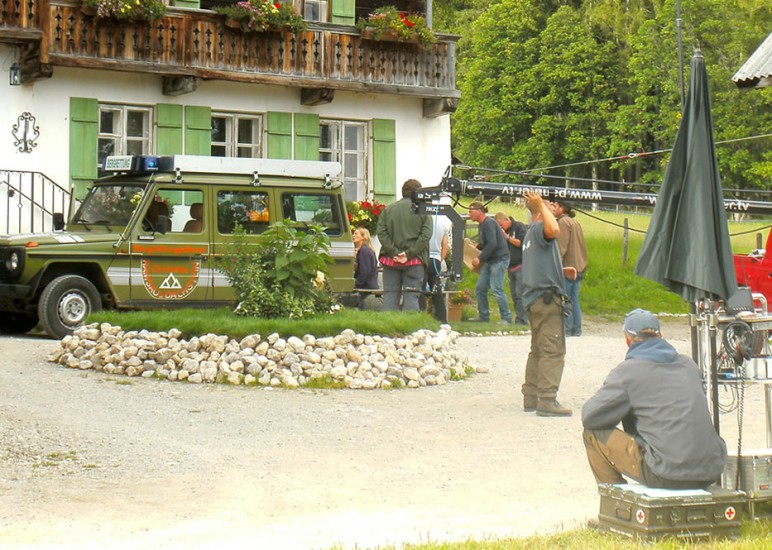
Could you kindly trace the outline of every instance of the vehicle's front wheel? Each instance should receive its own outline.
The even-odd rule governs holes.
[[[28,332],[38,324],[38,319],[36,315],[13,314],[6,314],[0,321],[0,334],[23,334]]]
[[[41,295],[38,305],[38,312],[41,324],[47,333],[55,338],[62,338],[72,333],[74,329],[83,324],[90,312],[101,310],[101,297],[95,286],[89,281],[81,276],[67,275],[54,279],[46,286]]]

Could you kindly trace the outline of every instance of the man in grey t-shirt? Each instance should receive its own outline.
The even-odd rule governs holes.
[[[525,379],[522,389],[524,398],[523,407],[526,412],[536,411],[538,416],[571,416],[572,411],[562,406],[556,399],[564,367],[566,350],[563,311],[563,301],[565,297],[564,274],[556,238],[559,232],[558,224],[548,205],[539,193],[527,192],[523,195],[533,220],[526,233],[523,243],[523,300],[531,330],[531,346],[526,366]]]

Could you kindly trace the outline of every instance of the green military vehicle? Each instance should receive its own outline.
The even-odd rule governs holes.
[[[52,233],[0,236],[0,333],[24,333],[39,324],[50,335],[58,339],[72,332],[91,312],[101,309],[165,309],[181,307],[217,307],[234,304],[235,295],[224,274],[215,268],[213,261],[226,252],[237,227],[245,229],[247,241],[263,232],[272,223],[286,219],[322,226],[331,241],[330,255],[335,259],[330,269],[329,283],[333,292],[350,292],[353,287],[354,254],[341,183],[334,180],[340,174],[340,164],[331,162],[184,156],[165,157],[137,156],[107,157],[104,170],[111,175],[96,180],[65,226],[62,215]]]

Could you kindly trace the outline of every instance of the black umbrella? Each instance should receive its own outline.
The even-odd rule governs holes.
[[[736,293],[737,287],[714,143],[709,85],[703,57],[700,51],[696,50],[692,59],[688,97],[657,201],[634,273],[662,284],[691,303],[706,299],[726,299]]]

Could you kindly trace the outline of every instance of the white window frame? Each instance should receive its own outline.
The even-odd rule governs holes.
[[[225,148],[225,157],[237,157],[240,149],[245,148],[250,148],[252,153],[251,158],[263,158],[263,134],[265,127],[265,114],[253,114],[226,112],[212,112],[211,116],[212,120],[216,119],[225,119],[226,123],[226,142],[216,142],[212,136],[211,145],[212,148],[216,146]],[[241,120],[249,120],[254,124],[252,134],[256,141],[251,143],[239,143],[238,126]]]
[[[303,6],[302,11],[304,20],[316,22],[329,22],[329,0],[303,0]],[[315,6],[317,9],[317,14],[318,18],[312,18],[308,8],[310,6]]]
[[[140,154],[150,154],[153,149],[153,108],[145,106],[99,103],[98,121],[97,156],[101,156],[99,145],[101,141],[108,140],[112,141],[114,145],[111,155],[122,155],[129,154],[129,143],[140,143]],[[128,118],[130,113],[142,113],[144,118],[142,136],[131,136],[127,135]],[[111,133],[103,132],[101,126],[103,112],[112,112],[116,114],[114,118],[115,127]]]
[[[368,133],[369,125],[367,121],[320,119],[320,135],[328,127],[333,132],[330,147],[325,148],[320,144],[320,159],[340,162],[342,168],[341,179],[344,184],[344,195],[346,201],[358,201],[371,199],[372,195],[368,179],[368,169],[370,152],[368,148]],[[346,129],[352,127],[361,128],[361,141],[356,149],[346,149],[345,138]],[[357,164],[359,169],[357,174],[351,174],[347,168],[346,156],[357,155],[358,160]]]

